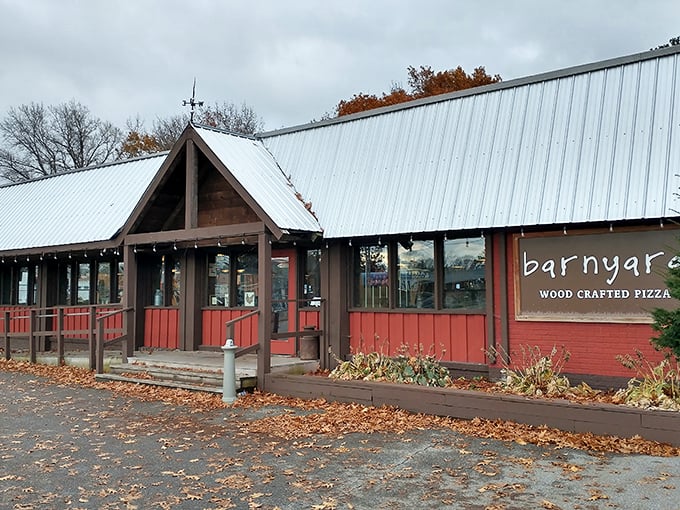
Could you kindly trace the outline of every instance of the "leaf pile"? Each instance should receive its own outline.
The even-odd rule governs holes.
[[[401,434],[412,430],[435,429],[449,429],[462,434],[483,438],[512,441],[522,444],[553,445],[559,448],[565,447],[602,452],[634,453],[661,456],[680,456],[680,449],[640,438],[622,438],[596,435],[587,433],[572,433],[546,427],[537,427],[498,420],[473,419],[465,420],[411,413],[403,410],[385,406],[378,408],[348,403],[328,402],[323,399],[308,400],[257,392],[240,397],[231,408],[250,408],[267,407],[278,412],[260,420],[244,421],[243,430],[248,433],[266,434],[291,440],[320,435],[331,435],[336,436],[353,433],[384,433]],[[93,371],[71,366],[55,366],[0,360],[0,370],[7,372],[23,372],[46,378],[62,385],[107,390],[145,401],[160,401],[172,405],[185,406],[195,412],[205,412],[230,407],[215,394],[124,382],[100,382],[95,379]],[[292,410],[304,410],[310,412],[298,413]]]

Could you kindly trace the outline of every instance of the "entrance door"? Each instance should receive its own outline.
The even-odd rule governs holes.
[[[273,333],[280,334],[296,330],[296,315],[297,307],[296,303],[289,301],[297,299],[296,270],[296,250],[273,250],[272,255],[272,309]],[[296,344],[295,337],[284,338],[273,338],[271,342],[271,353],[278,354],[296,355]]]

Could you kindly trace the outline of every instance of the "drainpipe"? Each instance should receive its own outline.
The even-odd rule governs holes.
[[[235,352],[238,348],[234,343],[233,338],[228,338],[225,344],[221,348],[224,353],[223,384],[223,402],[228,403],[233,403],[236,399],[236,385],[235,362]]]

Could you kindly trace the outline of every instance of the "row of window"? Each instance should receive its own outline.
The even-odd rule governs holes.
[[[56,305],[81,305],[117,303],[121,301],[123,292],[123,263],[118,261],[107,261],[77,262],[73,261],[59,264],[56,288]],[[31,264],[24,266],[11,266],[0,271],[0,304],[9,305],[36,305],[39,301],[38,297],[40,274],[39,265]]]
[[[486,302],[485,267],[485,243],[483,238],[408,240],[377,245],[365,245],[354,248],[353,306],[360,308],[411,308],[434,309],[484,309]]]
[[[371,308],[467,309],[474,310],[484,309],[486,297],[485,272],[485,243],[483,238],[464,239],[425,239],[356,246],[353,253],[353,308]],[[210,307],[256,307],[258,302],[258,263],[256,250],[227,249],[207,254],[206,295],[204,305]],[[121,301],[123,292],[123,262],[117,261],[81,261],[60,264],[58,268],[57,305],[79,305],[116,303]],[[274,309],[287,309],[290,282],[299,287],[296,292],[308,307],[318,304],[321,282],[320,271],[321,249],[302,250],[301,276],[290,274],[291,262],[287,256],[272,257],[273,297]],[[9,267],[0,272],[0,304],[34,305],[38,302],[39,267],[35,265]],[[170,255],[160,255],[153,261],[150,271],[151,293],[147,305],[160,306],[179,306],[181,269],[179,261]]]

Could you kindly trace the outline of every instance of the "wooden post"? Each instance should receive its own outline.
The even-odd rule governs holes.
[[[235,324],[231,323],[228,323],[226,327],[226,333],[225,344],[228,339],[230,339],[235,340],[234,336],[235,330]]]
[[[4,350],[5,360],[11,360],[11,349],[9,332],[10,332],[10,311],[3,311],[3,330]]]
[[[29,345],[29,362],[35,364],[37,360],[36,351],[35,322],[36,318],[35,309],[30,308],[29,311],[29,337],[28,341]]]
[[[88,336],[89,358],[89,369],[91,370],[95,369],[96,365],[95,338],[96,316],[96,309],[94,305],[91,305],[89,309],[88,320]]]
[[[258,340],[259,348],[258,352],[257,371],[258,386],[261,390],[265,390],[265,377],[271,370],[272,293],[271,248],[270,240],[272,235],[267,232],[264,232],[258,235],[258,307],[260,311],[258,321]]]
[[[348,250],[342,243],[331,244],[325,251],[321,261],[321,296],[325,298],[326,314],[323,339],[324,343],[320,349],[320,354],[325,353],[325,358],[326,368],[332,369],[337,365],[335,358],[342,360],[350,354],[349,329],[349,317],[348,308],[349,298],[347,277],[353,273],[346,271],[350,264]],[[332,350],[332,355],[328,349]]]
[[[125,351],[123,354],[124,358],[128,356],[133,356],[135,348],[143,343],[143,324],[144,310],[143,303],[139,302],[138,285],[138,273],[137,260],[135,255],[133,246],[125,245],[123,249],[124,265],[124,289],[122,306],[126,308],[132,308],[131,312],[126,313],[127,319],[125,326],[125,334],[127,334],[127,339]],[[137,325],[139,324],[141,332],[138,339]]]
[[[322,332],[319,338],[319,366],[321,370],[325,370],[329,368],[330,362],[330,357],[328,339],[328,332],[327,315],[326,311],[328,304],[327,300],[322,300],[319,304],[319,328]]]
[[[185,229],[197,228],[198,219],[198,202],[197,198],[198,182],[198,166],[196,152],[196,148],[193,140],[187,140],[186,145],[186,169],[185,192]]]
[[[104,319],[99,319],[101,320],[96,320],[96,332],[95,336],[96,344],[96,359],[95,368],[97,374],[102,374],[104,371],[104,345],[105,341],[104,334]]]
[[[56,320],[56,335],[57,347],[58,365],[60,366],[64,365],[65,361],[64,356],[64,337],[63,333],[64,323],[64,309],[60,307],[56,309],[57,313]]]

